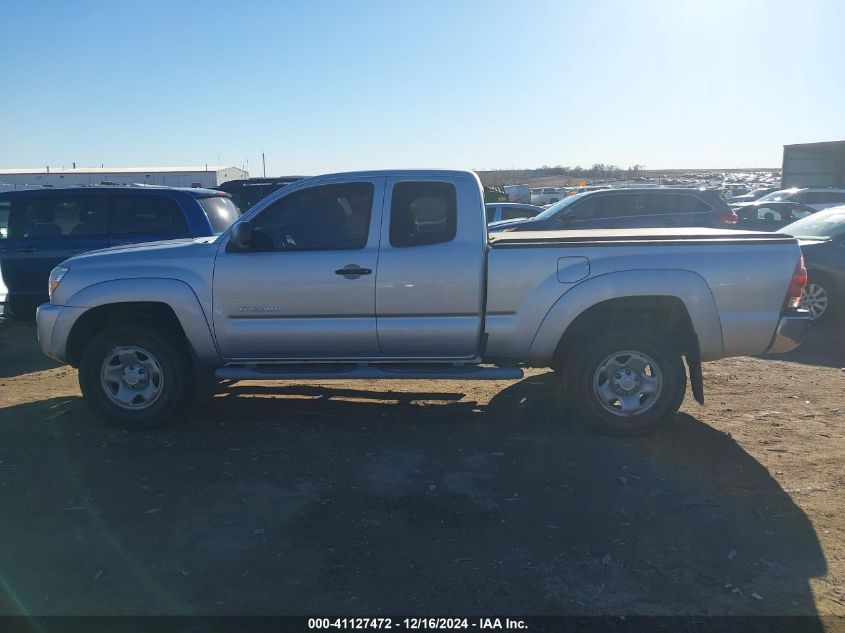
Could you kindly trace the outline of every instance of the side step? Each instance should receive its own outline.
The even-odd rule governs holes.
[[[233,365],[221,367],[215,370],[215,377],[219,379],[242,380],[315,380],[342,379],[443,379],[466,380],[515,380],[523,378],[523,370],[517,367],[504,367],[473,365],[401,364],[381,364],[375,365],[363,363],[309,364],[269,364]]]

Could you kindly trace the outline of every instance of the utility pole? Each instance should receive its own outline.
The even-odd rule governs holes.
[[[265,155],[263,149],[262,150],[262,165],[263,177],[266,178],[266,166]]]

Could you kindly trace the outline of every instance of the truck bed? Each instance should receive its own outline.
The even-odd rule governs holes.
[[[533,247],[552,246],[560,247],[569,244],[579,245],[608,243],[615,244],[680,242],[729,244],[734,243],[748,243],[752,241],[768,243],[792,242],[793,238],[784,234],[724,229],[714,229],[690,227],[673,228],[608,229],[578,230],[507,232],[494,233],[489,236],[489,243],[492,248],[511,248],[529,246]]]

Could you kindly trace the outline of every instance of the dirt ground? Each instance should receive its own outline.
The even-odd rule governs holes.
[[[519,382],[238,383],[213,400],[210,406],[164,431],[127,433],[111,429],[92,417],[80,399],[75,371],[40,356],[29,324],[13,324],[0,332],[0,614],[486,614],[845,614],[845,442],[845,331],[815,328],[802,348],[778,359],[738,358],[705,365],[706,407],[701,407],[689,396],[673,424],[654,436],[630,441],[597,436],[565,408],[545,372],[533,372]]]

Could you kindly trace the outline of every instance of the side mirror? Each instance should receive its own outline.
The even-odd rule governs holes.
[[[233,225],[229,238],[229,242],[227,246],[227,251],[232,252],[243,252],[251,250],[253,245],[253,229],[251,223],[244,221],[238,221]]]

